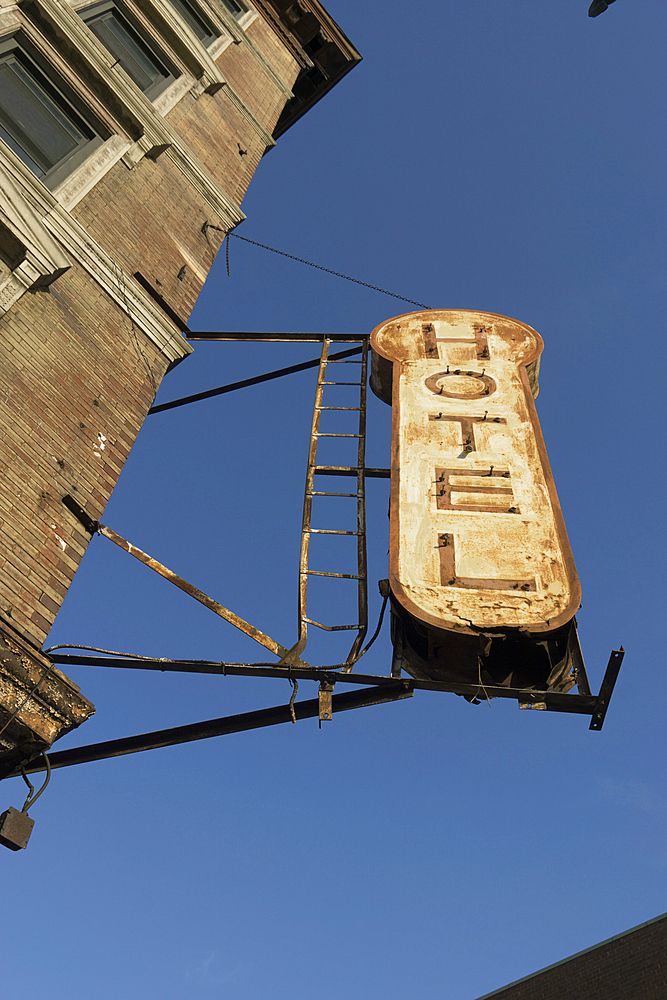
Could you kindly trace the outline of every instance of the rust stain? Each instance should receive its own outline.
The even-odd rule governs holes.
[[[287,649],[219,603],[201,591],[156,560],[104,525],[100,524],[98,528],[99,533],[103,535],[177,587],[277,655],[283,657],[289,653]]]

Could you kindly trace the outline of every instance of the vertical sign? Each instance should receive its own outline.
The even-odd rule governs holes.
[[[394,599],[411,618],[426,626],[468,633],[505,628],[542,635],[555,632],[571,620],[580,604],[580,589],[533,400],[542,345],[541,337],[526,324],[494,314],[466,311],[428,311],[401,315],[378,326],[372,334],[373,366],[371,388],[393,406],[390,583]]]

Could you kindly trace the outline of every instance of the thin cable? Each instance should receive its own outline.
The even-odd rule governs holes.
[[[29,792],[23,807],[22,811],[26,811],[26,806],[28,803],[32,794],[34,793],[34,787],[27,777],[23,768],[21,774],[22,777],[29,789]]]
[[[30,790],[22,809],[22,812],[27,813],[28,810],[41,795],[44,791],[49,783],[51,776],[51,766],[49,758],[43,750],[42,755],[44,758],[46,766],[46,779],[38,792],[33,797],[34,788],[25,774],[24,769],[21,773],[23,778]]]
[[[384,598],[375,632],[365,647],[352,662],[352,664],[356,663],[368,650],[373,644],[379,635],[382,625],[387,603],[388,602],[389,594],[387,593]]]
[[[104,653],[109,655],[142,660],[157,660],[166,662],[166,658],[153,657],[115,651],[100,648],[86,645],[70,644],[58,644],[41,651],[46,654],[58,649],[79,649]]]
[[[423,309],[430,309],[431,307],[424,304],[399,295],[349,276],[295,256],[285,252],[246,238],[236,233],[229,233],[227,240],[227,248],[229,245],[229,236],[233,236],[254,245],[318,269],[387,295],[418,306]]]
[[[481,659],[478,655],[478,679],[479,685],[484,693],[486,700],[491,708],[491,703],[489,698],[488,693],[482,681],[481,674]],[[479,687],[477,693],[479,695]]]

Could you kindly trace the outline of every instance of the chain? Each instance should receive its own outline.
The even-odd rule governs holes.
[[[418,306],[423,309],[428,309],[432,308],[424,304],[399,295],[349,276],[314,263],[241,236],[239,234],[229,232],[227,238],[227,254],[229,245],[229,237],[233,236],[246,242],[296,261],[321,270],[371,289]]]

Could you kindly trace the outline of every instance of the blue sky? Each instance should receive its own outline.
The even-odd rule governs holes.
[[[244,203],[243,235],[435,307],[481,309],[508,315],[532,325],[545,339],[538,410],[583,590],[579,632],[592,686],[597,691],[611,648],[628,650],[602,734],[589,732],[586,717],[518,711],[514,703],[471,706],[455,696],[418,692],[408,701],[341,714],[319,730],[315,720],[57,771],[32,814],[37,823],[27,851],[1,857],[10,919],[4,926],[3,984],[7,994],[100,1000],[245,1000],[474,999],[664,911],[667,868],[663,733],[665,696],[663,579],[665,466],[660,408],[667,272],[665,252],[664,3],[620,0],[597,19],[588,19],[586,0],[369,5],[333,0],[327,7],[365,57],[361,64],[264,157]],[[301,508],[315,377],[313,371],[147,418],[103,521],[286,646],[294,643]],[[249,661],[265,659],[261,649],[100,537],[93,540],[50,638],[148,655]],[[233,239],[228,277],[220,254],[191,320],[192,329],[367,331],[411,306]],[[287,702],[290,690],[283,680],[197,677],[79,668],[68,671],[97,706],[97,716],[59,745],[77,745]],[[203,344],[162,383],[160,402],[317,356],[317,345]],[[375,581],[387,576],[387,483],[368,483],[371,619],[380,611]],[[373,396],[369,403],[368,465],[388,465],[390,410]],[[364,662],[367,672],[388,673],[390,646],[387,627]],[[337,646],[314,637],[312,662],[337,662]],[[24,802],[22,781],[2,784],[2,808]],[[314,698],[317,686],[303,682],[298,697]],[[344,615],[343,605],[331,594],[331,616]]]

